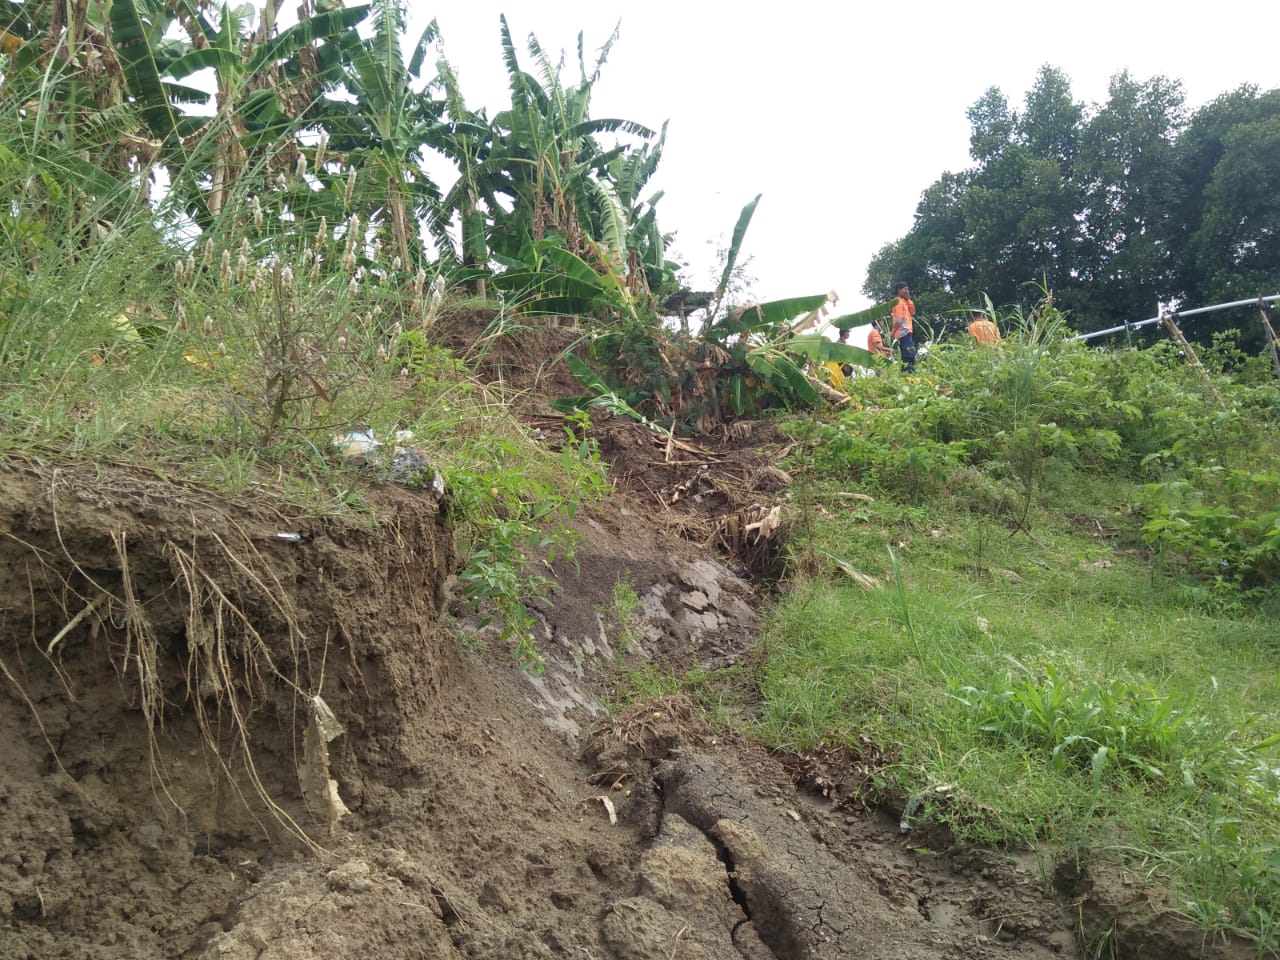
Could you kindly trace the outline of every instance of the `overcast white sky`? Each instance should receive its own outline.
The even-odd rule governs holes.
[[[476,0],[437,6],[410,0],[409,36],[415,40],[431,15],[440,23],[444,52],[457,70],[469,107],[487,106],[490,116],[509,104],[499,31],[499,14],[505,12],[524,67],[537,73],[524,41],[532,31],[546,51],[567,51],[565,81],[577,80],[576,35],[583,31],[588,66],[619,20],[622,28],[593,94],[592,117],[622,117],[656,129],[671,120],[663,161],[649,188],[666,190],[658,208],[661,228],[678,233],[675,249],[695,288],[711,289],[718,278],[715,249],[729,237],[743,204],[764,194],[743,246],[757,298],[764,300],[837,290],[842,313],[870,303],[860,292],[868,263],[879,247],[909,231],[920,193],[943,172],[969,165],[967,108],[990,86],[999,86],[1016,108],[1046,62],[1067,72],[1077,101],[1104,102],[1110,77],[1126,67],[1138,81],[1159,74],[1181,79],[1192,108],[1247,82],[1268,89],[1280,87],[1280,59],[1266,48],[1279,18],[1268,4],[1227,0],[1209,5],[1086,0],[1060,4],[996,2],[835,3],[800,0],[771,4],[659,0],[580,3]]]

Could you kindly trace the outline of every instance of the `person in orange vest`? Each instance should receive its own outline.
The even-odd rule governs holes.
[[[914,372],[917,350],[913,335],[913,322],[916,310],[911,294],[909,286],[906,282],[897,282],[893,288],[894,299],[891,310],[892,326],[892,336],[899,344],[904,372]]]
[[[1002,337],[995,323],[987,317],[983,311],[975,310],[972,314],[972,321],[966,329],[977,345],[993,345],[1002,342]]]
[[[883,336],[878,324],[873,322],[869,331],[867,341],[867,350],[875,356],[884,357],[889,357],[893,354],[891,348],[886,344]]]

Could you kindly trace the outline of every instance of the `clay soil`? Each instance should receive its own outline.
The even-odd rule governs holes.
[[[317,519],[279,511],[270,489],[233,501],[132,470],[7,464],[0,476],[0,959],[573,958],[577,960],[1154,956],[1247,956],[1172,919],[1135,876],[1072,860],[956,847],[941,830],[900,831],[901,804],[888,797],[867,808],[864,779],[886,753],[873,743],[778,757],[674,697],[605,712],[621,668],[649,660],[722,668],[749,661],[767,574],[777,559],[760,526],[789,480],[776,467],[786,442],[762,426],[683,448],[632,424],[606,422],[597,431],[620,491],[580,520],[577,564],[554,567],[554,593],[532,603],[548,668],[539,677],[517,670],[507,649],[450,592],[455,563],[440,504],[429,492],[371,482],[365,494],[374,514]],[[625,625],[608,613],[615,583],[632,586],[642,609]]]

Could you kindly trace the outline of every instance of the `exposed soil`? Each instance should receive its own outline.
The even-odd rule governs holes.
[[[1161,909],[1143,884],[1116,871],[953,846],[941,830],[900,831],[901,804],[864,809],[865,782],[888,748],[827,748],[802,758],[777,756],[727,730],[708,726],[689,702],[673,697],[607,715],[600,703],[622,662],[659,659],[721,667],[750,655],[761,597],[753,582],[774,562],[782,437],[736,432],[719,445],[680,446],[633,424],[605,423],[598,433],[622,495],[581,520],[577,564],[556,566],[554,595],[534,603],[547,670],[531,677],[450,596],[451,538],[432,493],[372,482],[367,492],[375,517],[305,518],[282,513],[263,495],[234,501],[121,469],[0,465],[0,959],[95,958],[583,958],[587,960],[1155,956],[1252,956],[1242,945],[1211,942]],[[629,582],[641,602],[638,618],[621,625],[608,612],[617,581]]]

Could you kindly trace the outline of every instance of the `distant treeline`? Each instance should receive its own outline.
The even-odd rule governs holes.
[[[984,294],[997,304],[1023,302],[1040,295],[1028,283],[1046,283],[1074,327],[1085,332],[1155,315],[1157,301],[1191,307],[1278,292],[1280,280],[1280,91],[1244,86],[1190,113],[1180,81],[1160,76],[1139,83],[1125,71],[1112,78],[1106,104],[1088,106],[1073,99],[1068,78],[1057,68],[1044,66],[1019,112],[995,86],[970,107],[972,168],[956,173],[946,172],[923,193],[909,234],[883,247],[869,265],[864,293],[883,300],[897,279],[909,281],[924,312],[941,312],[981,301]],[[1230,312],[1197,322],[1187,333],[1203,336],[1224,326],[1255,326],[1250,320]]]

